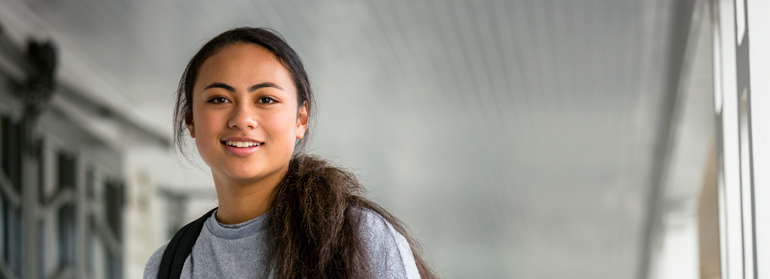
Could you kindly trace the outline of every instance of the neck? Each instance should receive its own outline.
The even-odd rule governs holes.
[[[220,177],[214,174],[214,181],[217,193],[219,207],[216,213],[216,220],[223,224],[235,224],[244,222],[257,217],[267,212],[270,208],[270,198],[275,188],[282,179],[286,172],[285,170],[255,181],[234,180]]]

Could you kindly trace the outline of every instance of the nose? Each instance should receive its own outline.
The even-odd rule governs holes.
[[[228,128],[243,130],[256,128],[258,125],[256,112],[251,106],[248,102],[242,102],[235,107],[228,122]]]

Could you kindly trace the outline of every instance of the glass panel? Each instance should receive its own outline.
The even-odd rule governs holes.
[[[59,256],[60,262],[64,265],[74,265],[76,261],[76,238],[75,207],[72,203],[62,206],[58,213],[59,231]]]
[[[119,182],[112,181],[106,184],[105,199],[105,205],[111,205],[109,206],[104,206],[106,219],[109,226],[117,239],[121,239],[122,235],[121,231],[122,229],[122,220],[124,185]]]
[[[12,273],[17,275],[21,274],[22,266],[22,243],[21,239],[22,233],[22,214],[20,208],[13,208],[9,210],[8,235],[6,244],[8,248],[8,252],[6,260],[8,266]]]
[[[59,228],[59,257],[61,265],[70,266],[74,266],[76,263],[77,240],[76,231],[76,207],[73,201],[68,202],[59,209],[57,217]],[[76,175],[76,160],[72,155],[61,152],[57,154],[58,178],[58,192],[66,189],[75,191]]]
[[[76,181],[76,162],[74,157],[68,154],[64,153],[59,153],[58,158],[58,178],[59,189],[70,189],[74,190]]]
[[[5,241],[6,243],[6,235],[7,235],[5,231],[8,225],[6,222],[6,217],[8,209],[6,208],[6,204],[4,201],[5,197],[0,194],[0,260],[4,263],[7,255]]]
[[[4,117],[0,120],[3,131],[0,135],[3,139],[0,139],[0,150],[3,150],[2,163],[2,168],[14,187],[16,191],[21,192],[20,181],[21,183],[21,174],[20,170],[21,154],[19,149],[20,131],[19,126],[11,122],[9,118]]]

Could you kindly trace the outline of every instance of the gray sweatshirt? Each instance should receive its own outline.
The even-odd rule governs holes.
[[[207,219],[193,248],[192,252],[185,261],[180,278],[255,278],[261,274],[266,267],[265,222],[265,214],[256,218],[239,224],[227,225],[219,223],[213,215]],[[404,237],[400,234],[385,220],[380,215],[364,209],[361,232],[374,267],[375,278],[406,278],[411,279],[420,278],[409,244]],[[156,278],[162,256],[167,244],[163,244],[150,258],[146,264],[144,272],[144,279],[151,279]]]

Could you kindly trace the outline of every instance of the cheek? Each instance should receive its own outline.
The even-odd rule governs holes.
[[[194,127],[196,135],[196,141],[205,141],[210,138],[207,136],[212,132],[213,128],[214,120],[210,115],[206,117],[194,117]]]
[[[208,159],[209,152],[212,148],[212,143],[213,143],[211,134],[212,132],[206,121],[199,121],[195,123],[195,132],[196,134],[195,141],[198,152],[204,160]]]
[[[194,115],[193,120],[195,132],[195,140],[198,151],[202,157],[206,158],[210,150],[217,148],[219,144],[218,137],[218,133],[220,132],[222,124],[222,116],[215,113],[208,112],[204,110],[194,110],[193,115]]]
[[[290,149],[290,152],[293,151],[294,144],[296,136],[296,118],[291,114],[283,115],[266,118],[263,123],[265,128],[270,130],[269,132],[274,142],[279,143],[283,147]]]

